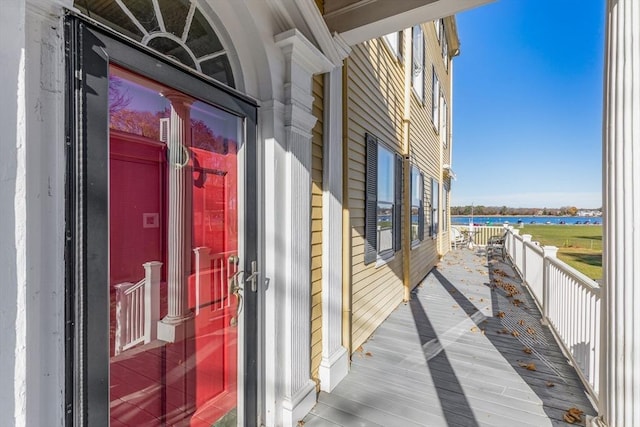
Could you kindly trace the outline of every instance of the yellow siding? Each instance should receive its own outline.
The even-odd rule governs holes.
[[[438,248],[438,242],[444,254],[449,248],[449,234],[443,230],[442,208],[447,206],[447,201],[443,200],[443,189],[441,185],[439,193],[441,198],[438,211],[440,228],[437,241],[429,235],[430,208],[429,203],[431,199],[431,178],[435,178],[442,186],[443,180],[441,169],[441,164],[449,162],[450,143],[446,150],[442,146],[440,136],[434,127],[432,120],[432,67],[435,67],[441,90],[448,104],[448,127],[450,133],[451,125],[451,119],[450,80],[448,72],[445,68],[442,58],[440,45],[436,36],[434,24],[430,22],[422,25],[425,38],[425,69],[424,75],[425,99],[422,103],[412,93],[411,100],[410,146],[411,162],[418,167],[425,176],[425,240],[411,250],[410,277],[411,287],[417,286],[437,263],[439,259]]]
[[[377,327],[403,299],[402,261],[402,252],[397,252],[394,258],[384,265],[376,267],[375,264],[364,265],[365,165],[365,133],[372,133],[387,147],[398,153],[402,152],[403,68],[381,40],[373,40],[354,47],[348,61],[347,96],[347,117],[348,129],[346,142],[348,153],[348,191],[344,196],[348,201],[351,225],[352,299],[352,352],[364,343]]]
[[[312,145],[312,177],[311,248],[311,358],[311,368],[312,378],[318,380],[318,372],[321,360],[322,348],[322,240],[322,191],[323,185],[322,181],[323,169],[323,75],[315,75],[313,83],[313,114],[318,120],[313,130]]]

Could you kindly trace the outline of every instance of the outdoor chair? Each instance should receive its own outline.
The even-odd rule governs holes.
[[[459,246],[463,247],[468,244],[468,240],[467,235],[463,234],[458,228],[452,227],[451,228],[450,236],[451,242],[451,244],[455,250]]]
[[[500,256],[504,260],[506,256],[506,249],[505,242],[507,233],[506,231],[501,235],[497,235],[489,237],[486,248],[487,257],[491,257],[495,252],[495,251],[499,251]]]

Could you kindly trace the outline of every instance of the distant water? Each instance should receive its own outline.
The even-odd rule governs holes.
[[[528,224],[558,224],[556,225],[566,224],[570,225],[577,224],[602,224],[602,217],[564,216],[473,216],[473,223],[477,225],[502,225],[506,223],[510,225],[517,225],[521,223]],[[467,225],[472,221],[472,216],[451,216],[451,223],[457,225]]]

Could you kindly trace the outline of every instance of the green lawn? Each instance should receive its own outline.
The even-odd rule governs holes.
[[[583,273],[589,277],[597,280],[602,278],[602,225],[525,225],[520,230],[520,235],[528,234],[532,235],[532,240],[540,242],[543,245],[551,245],[559,248],[558,255],[560,259]]]

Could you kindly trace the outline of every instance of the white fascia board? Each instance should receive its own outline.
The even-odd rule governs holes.
[[[367,24],[340,33],[340,35],[348,45],[352,46],[362,42],[380,37],[386,34],[408,28],[418,24],[453,15],[460,12],[490,3],[496,0],[463,0],[455,1],[441,0],[410,10]]]

